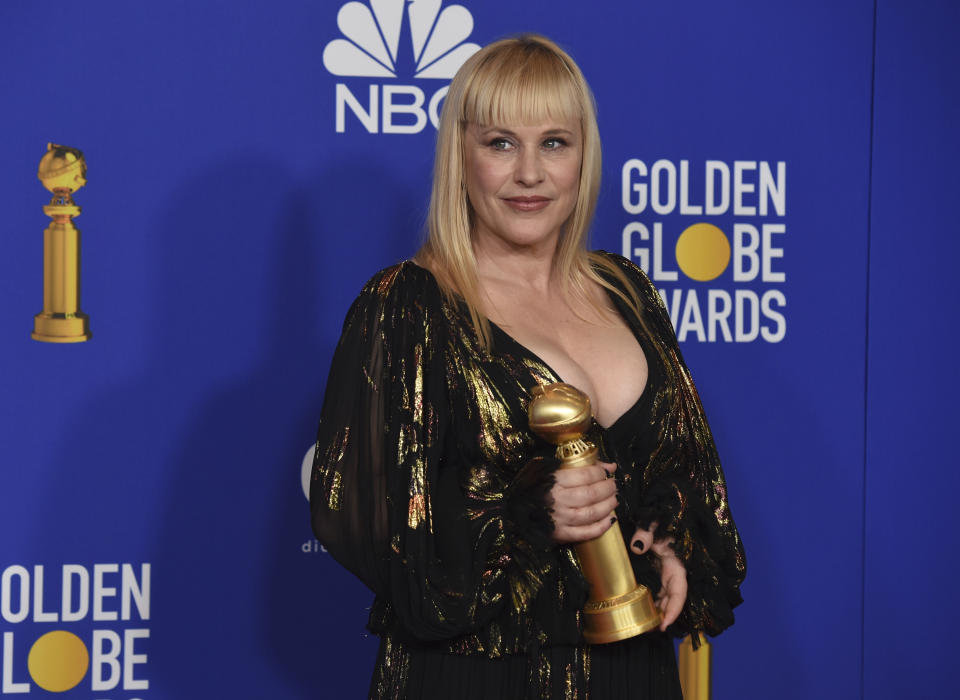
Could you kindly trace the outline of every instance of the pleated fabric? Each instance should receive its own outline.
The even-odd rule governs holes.
[[[496,660],[476,655],[461,655],[448,653],[414,644],[405,644],[390,636],[382,638],[368,700],[682,700],[673,641],[663,633],[653,632],[621,642],[591,646],[554,646],[541,648],[533,655],[510,655]]]

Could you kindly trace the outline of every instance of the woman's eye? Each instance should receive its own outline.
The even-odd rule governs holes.
[[[565,147],[566,143],[562,138],[558,138],[550,138],[545,140],[542,146],[548,150],[556,150]]]
[[[506,150],[510,148],[511,144],[508,139],[502,138],[496,138],[491,140],[489,144],[494,150]]]

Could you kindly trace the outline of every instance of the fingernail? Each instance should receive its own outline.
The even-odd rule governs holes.
[[[613,472],[610,471],[605,469],[606,477],[608,479],[613,478]]]
[[[611,517],[610,524],[611,522],[611,525],[615,523],[617,519],[616,517]]]
[[[643,549],[643,544],[642,540],[638,539],[631,544],[640,551],[644,550]]]

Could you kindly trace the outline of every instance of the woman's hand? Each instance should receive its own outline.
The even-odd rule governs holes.
[[[552,500],[552,516],[554,524],[553,541],[560,543],[576,543],[599,537],[616,521],[614,510],[617,504],[616,483],[612,477],[616,464],[598,462],[590,466],[573,469],[559,469],[554,473],[556,482],[550,492]]]
[[[685,567],[671,547],[673,540],[669,538],[659,541],[654,541],[653,533],[657,527],[657,523],[653,522],[648,530],[637,528],[631,544],[632,551],[637,554],[652,553],[656,558],[656,564],[661,576],[661,587],[656,603],[662,614],[662,621],[659,629],[663,631],[676,620],[683,608],[688,591],[688,587]]]

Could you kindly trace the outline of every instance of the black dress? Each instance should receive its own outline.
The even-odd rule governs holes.
[[[314,532],[330,553],[376,593],[368,627],[382,638],[369,698],[522,698],[600,700],[681,698],[671,637],[655,631],[624,642],[593,646],[582,643],[579,614],[588,592],[571,547],[552,544],[545,498],[552,485],[553,448],[529,432],[525,413],[533,386],[561,380],[546,363],[494,325],[491,351],[480,346],[464,305],[445,299],[431,272],[407,261],[374,275],[351,307],[331,367],[319,429],[310,498]],[[647,386],[635,405],[606,429],[595,423],[590,435],[607,461],[618,462],[619,523],[626,537],[657,520],[657,537],[671,536],[688,573],[688,600],[670,635],[702,630],[714,635],[731,624],[745,570],[743,550],[728,507],[723,476],[708,427],[658,292],[639,269],[621,256],[604,255],[622,271],[639,298],[643,312],[638,319],[616,295],[610,296],[640,342],[650,368]],[[660,580],[648,556],[631,556],[638,580],[657,593]],[[622,288],[624,282],[598,267],[610,282]]]

